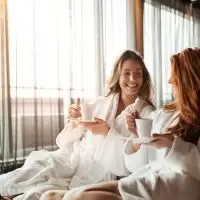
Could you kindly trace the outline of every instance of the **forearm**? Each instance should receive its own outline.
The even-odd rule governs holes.
[[[68,144],[73,143],[73,142],[78,140],[83,136],[84,132],[84,127],[78,126],[74,126],[74,123],[70,122],[71,123],[68,123],[65,127],[58,135],[56,139],[56,143],[59,147],[59,148],[63,149],[67,148]]]
[[[133,145],[131,140],[130,140],[125,143],[123,152],[124,154],[125,163],[127,168],[130,172],[133,172],[142,166],[148,164],[148,155],[147,157],[148,151],[148,147],[140,145],[140,147],[135,145]]]

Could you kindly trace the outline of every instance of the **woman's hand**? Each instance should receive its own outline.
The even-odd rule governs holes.
[[[137,130],[136,131],[136,126],[135,119],[139,119],[140,117],[138,111],[135,111],[131,116],[129,115],[126,116],[126,122],[125,120],[126,127],[128,130],[136,136],[138,137]],[[140,148],[141,144],[133,144],[132,148],[133,152],[137,152]]]
[[[170,133],[171,134],[167,133],[165,134],[153,134],[153,136],[155,140],[154,140],[151,142],[144,145],[146,145],[154,147],[159,149],[164,148],[171,148],[173,144],[174,140],[174,136]]]
[[[93,133],[93,134],[102,135],[106,136],[108,133],[110,128],[107,123],[103,120],[98,118],[95,118],[95,122],[80,122],[80,126],[81,125],[85,127]]]
[[[71,119],[76,120],[81,117],[80,104],[80,100],[78,97],[77,102],[76,104],[71,104],[69,107],[69,108],[68,112],[69,116],[70,121]]]
[[[130,115],[126,115],[125,123],[126,127],[128,130],[136,135],[137,135],[137,133],[135,119],[139,119],[140,117],[138,111],[135,111],[135,112],[131,114],[131,117]]]

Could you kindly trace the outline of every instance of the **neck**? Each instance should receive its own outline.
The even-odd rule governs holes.
[[[134,103],[137,97],[138,96],[129,96],[122,94],[121,95],[121,99],[123,102],[125,106],[127,106]]]

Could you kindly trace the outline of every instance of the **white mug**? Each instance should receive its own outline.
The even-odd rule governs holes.
[[[136,125],[137,135],[138,133],[139,138],[142,137],[150,137],[151,135],[152,124],[153,120],[149,119],[135,119]]]
[[[94,121],[93,112],[94,108],[94,104],[88,103],[83,103],[80,105],[81,109],[82,121]]]

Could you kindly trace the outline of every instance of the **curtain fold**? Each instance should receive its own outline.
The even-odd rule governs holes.
[[[170,72],[170,57],[171,55],[180,51],[185,48],[190,47],[200,46],[199,38],[198,35],[200,34],[199,29],[199,16],[196,14],[197,10],[193,10],[191,13],[189,1],[179,0],[175,1],[169,0],[145,0],[144,3],[144,57],[151,75],[154,84],[156,97],[156,104],[158,108],[165,104],[169,102],[173,99],[171,89],[168,83]]]
[[[0,45],[1,49],[0,54],[0,170],[4,167],[2,161],[2,160],[6,160],[10,157],[13,157],[13,149],[12,130],[11,109],[10,87],[10,83],[9,70],[10,72],[9,63],[9,58],[8,37],[8,32],[7,5],[7,1],[5,0],[0,0]]]
[[[200,47],[200,36],[199,38],[200,32],[200,2],[199,2],[197,7],[196,8],[196,4],[191,4],[191,14],[193,18],[194,27],[193,28],[194,36],[193,40],[194,38],[194,45],[195,43],[197,47]]]
[[[143,30],[143,23],[144,7],[144,0],[135,0],[134,3],[135,13],[134,11],[135,15],[135,48],[143,57],[144,55],[144,48],[143,39],[144,35]]]

